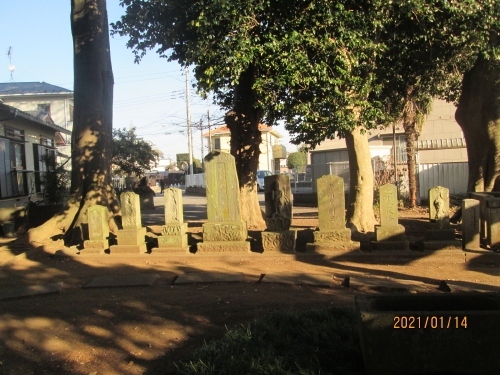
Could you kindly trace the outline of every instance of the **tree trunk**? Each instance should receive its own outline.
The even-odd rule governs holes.
[[[347,222],[351,229],[360,232],[374,232],[375,219],[373,208],[373,191],[374,187],[373,172],[371,161],[371,156],[368,143],[367,133],[362,131],[362,127],[357,127],[351,132],[346,134],[345,138],[349,158],[350,180],[350,191],[347,212]]]
[[[74,118],[72,136],[72,162],[70,198],[61,212],[41,226],[29,231],[29,241],[42,242],[55,235],[64,234],[67,246],[83,242],[81,225],[87,223],[87,207],[97,204],[108,206],[110,213],[110,228],[114,232],[117,228],[112,216],[119,212],[119,206],[111,181],[112,133],[113,74],[111,65],[106,0],[72,0],[71,9],[71,21],[74,49]]]
[[[403,123],[405,131],[406,151],[407,161],[408,177],[409,199],[409,207],[414,209],[417,205],[417,189],[416,166],[416,153],[415,144],[417,136],[417,132],[415,128],[415,122],[411,123],[407,123]]]
[[[464,74],[461,94],[455,115],[456,120],[463,131],[467,146],[469,176],[468,181],[468,192],[499,191],[498,181],[495,185],[500,173],[500,72],[480,56],[472,69]]]
[[[242,74],[235,90],[235,94],[233,110],[226,114],[226,122],[230,130],[231,136],[231,153],[235,158],[236,167],[240,188],[241,210],[243,220],[247,222],[248,228],[257,229],[262,229],[265,225],[261,208],[258,201],[256,172],[258,168],[260,152],[260,145],[262,140],[259,128],[259,124],[262,117],[262,110],[256,107],[257,102],[252,88],[254,81],[256,72],[254,67],[251,67]]]

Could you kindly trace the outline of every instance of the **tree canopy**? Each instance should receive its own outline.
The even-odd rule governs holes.
[[[299,173],[301,173],[305,172],[305,168],[307,163],[307,153],[304,151],[299,151],[297,152],[293,152],[288,155],[287,160],[287,165],[289,169],[293,169],[295,170]]]
[[[158,161],[159,155],[158,151],[154,150],[151,144],[137,137],[135,133],[135,128],[127,130],[125,129],[113,129],[113,154],[112,158],[113,172],[118,175],[135,176],[140,177],[147,171],[151,169],[151,165],[155,164]]]

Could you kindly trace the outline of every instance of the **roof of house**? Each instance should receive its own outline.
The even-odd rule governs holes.
[[[230,131],[227,125],[224,125],[211,130],[208,132],[203,133],[203,137],[206,138],[210,135],[210,136],[219,135],[230,134]],[[271,132],[278,138],[282,138],[283,136],[278,132],[271,127],[267,125],[263,124],[259,124],[258,129],[262,132]]]
[[[59,86],[52,85],[45,82],[8,82],[4,83],[0,83],[0,96],[20,95],[47,94],[72,94],[72,91]]]
[[[0,113],[2,113],[0,116],[0,120],[5,121],[13,119],[20,117],[28,120],[32,122],[49,128],[54,130],[54,131],[70,135],[72,132],[64,128],[55,124],[39,118],[27,112],[23,111],[11,106],[5,104],[0,101]],[[8,115],[10,117],[4,117]]]

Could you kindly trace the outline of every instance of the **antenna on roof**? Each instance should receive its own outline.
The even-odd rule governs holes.
[[[12,63],[12,47],[9,47],[7,54],[7,55],[9,58],[9,64],[8,68],[10,72],[10,80],[13,81],[14,81],[13,74],[15,70],[15,66]]]

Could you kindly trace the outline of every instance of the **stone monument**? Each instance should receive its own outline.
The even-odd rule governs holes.
[[[462,202],[462,249],[467,249],[476,250],[480,248],[480,204],[479,200],[473,199],[463,199]]]
[[[117,233],[117,245],[112,245],[110,248],[110,254],[119,253],[146,253],[147,249],[145,241],[146,228],[142,227],[141,221],[140,200],[139,196],[133,192],[123,192],[120,197],[122,218],[122,228]]]
[[[296,230],[290,230],[292,218],[292,201],[289,176],[284,175],[265,176],[265,218],[267,230],[262,232],[262,242],[264,252],[276,251],[286,253],[294,253],[297,234]]]
[[[351,241],[351,233],[350,229],[346,228],[345,209],[345,198],[344,181],[341,177],[334,175],[325,175],[317,180],[318,213],[319,223],[319,230],[314,232],[314,243],[306,245],[307,251],[321,252],[322,251],[338,251],[359,249],[359,244],[355,242]]]
[[[197,244],[197,253],[232,252],[250,252],[250,243],[246,240],[248,235],[246,223],[242,219],[240,209],[239,185],[236,170],[234,157],[228,153],[215,151],[210,153],[204,158],[205,164],[205,174],[207,205],[207,214],[208,222],[203,225],[203,242]]]
[[[424,244],[424,248],[434,250],[446,248],[452,248],[457,247],[461,248],[461,242],[456,240],[455,239],[455,231],[450,227],[449,212],[450,201],[449,196],[449,189],[441,186],[437,186],[429,189],[429,213],[430,227],[426,232]]]
[[[165,225],[162,228],[162,232],[161,236],[158,236],[158,247],[152,249],[152,253],[189,253],[187,223],[183,222],[182,190],[177,188],[169,188],[164,190]]]
[[[109,244],[108,240],[109,234],[108,208],[100,205],[95,205],[88,208],[87,214],[88,220],[88,224],[89,240],[84,241],[84,254],[104,253],[105,250],[109,249]]]
[[[405,235],[405,229],[402,225],[398,223],[398,210],[397,187],[392,184],[386,184],[379,187],[380,211],[380,225],[375,227],[375,240],[372,244],[374,249],[379,250],[409,250],[409,243]]]

